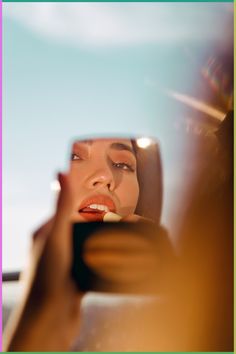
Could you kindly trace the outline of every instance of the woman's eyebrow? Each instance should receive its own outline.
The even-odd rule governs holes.
[[[135,153],[132,147],[128,145],[123,143],[118,143],[118,142],[116,143],[112,143],[110,147],[111,148],[117,150],[125,150],[131,152],[135,157]]]

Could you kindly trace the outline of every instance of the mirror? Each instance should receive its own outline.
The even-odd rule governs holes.
[[[95,291],[139,293],[154,291],[152,277],[156,277],[161,257],[166,258],[163,243],[163,230],[160,226],[160,220],[162,200],[162,173],[160,152],[158,143],[153,139],[145,137],[135,139],[131,138],[113,137],[115,138],[99,138],[74,141],[70,151],[70,172],[73,183],[73,191],[76,200],[73,217],[74,229],[73,250],[74,254],[73,269],[72,273],[80,290],[86,291],[91,290]]]
[[[103,138],[87,140],[76,140],[72,145],[70,156],[70,171],[73,176],[74,186],[77,202],[76,208],[74,216],[74,220],[79,222],[92,221],[117,221],[121,220],[126,221],[149,220],[159,225],[161,212],[162,196],[162,174],[160,153],[157,141],[150,138],[125,139],[118,137],[114,138]]]

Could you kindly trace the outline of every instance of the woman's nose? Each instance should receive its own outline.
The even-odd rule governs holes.
[[[107,168],[101,168],[96,171],[89,177],[87,181],[87,185],[89,189],[96,189],[101,187],[105,187],[106,188],[110,191],[113,191],[115,187],[115,184],[114,177],[111,170],[110,170],[108,166]]]

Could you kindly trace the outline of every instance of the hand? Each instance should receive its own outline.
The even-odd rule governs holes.
[[[72,238],[71,233],[72,229],[71,218],[73,207],[73,194],[71,191],[69,176],[60,174],[59,179],[61,186],[61,191],[58,202],[55,217],[39,229],[34,235],[35,240],[33,245],[30,264],[28,273],[22,275],[25,282],[25,291],[24,296],[19,306],[14,313],[4,334],[5,345],[4,346],[4,351],[69,351],[71,345],[79,329],[80,315],[80,307],[82,295],[76,288],[71,278],[72,248]]]
[[[140,291],[145,290],[153,275],[155,276],[159,263],[159,258],[156,245],[156,238],[152,235],[148,235],[149,229],[145,228],[146,234],[138,232],[137,228],[130,227],[119,230],[118,224],[114,224],[111,228],[96,232],[87,239],[85,243],[83,257],[85,262],[92,270],[95,273],[103,279],[112,282],[119,292],[135,292],[138,286]]]

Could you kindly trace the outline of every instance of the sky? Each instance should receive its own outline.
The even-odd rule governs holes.
[[[227,23],[232,17],[233,4],[206,3],[59,3],[3,3],[3,269],[8,270],[20,269],[27,264],[27,256],[32,232],[52,214],[55,197],[50,186],[58,171],[66,168],[70,143],[75,138],[91,135],[151,135],[159,140],[162,152],[164,171],[164,191],[163,222],[171,231],[173,227],[172,215],[173,193],[181,179],[181,175],[176,174],[175,179],[168,168],[176,157],[172,154],[175,144],[186,142],[173,140],[171,149],[168,131],[175,117],[183,115],[181,107],[172,102],[166,93],[169,89],[184,93],[191,93],[199,70],[199,63],[210,45],[223,44],[227,35]]]

